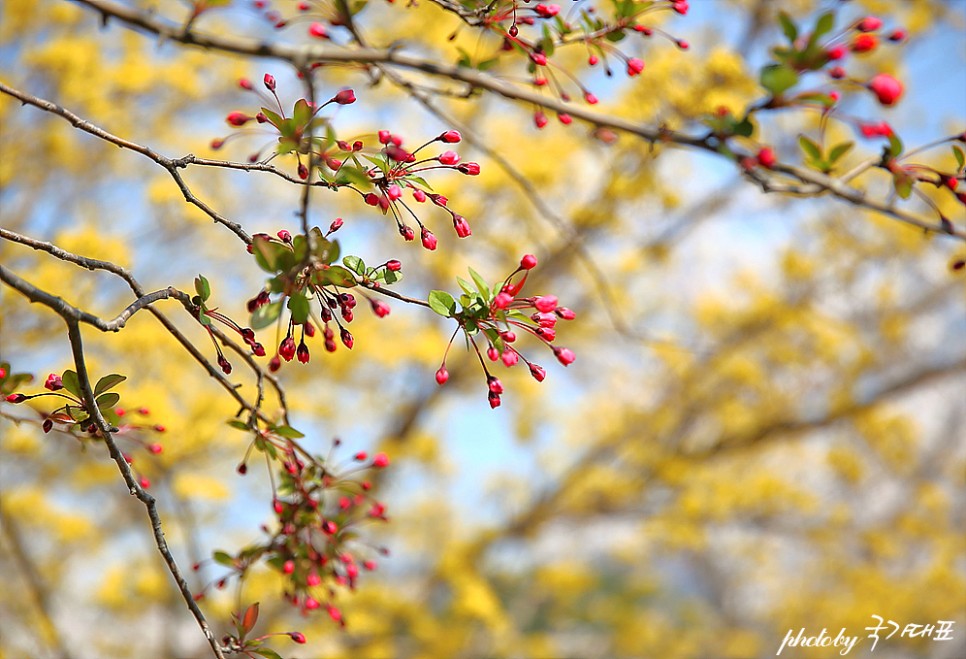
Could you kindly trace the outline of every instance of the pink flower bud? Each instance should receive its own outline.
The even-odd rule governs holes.
[[[424,227],[421,231],[421,241],[424,248],[431,251],[435,250],[437,246],[437,239],[435,235]]]
[[[562,365],[567,366],[575,361],[575,355],[569,348],[554,347],[553,350],[555,356]]]
[[[776,164],[777,160],[773,150],[769,147],[762,147],[757,154],[757,162],[764,167],[769,168],[773,167]]]
[[[227,123],[233,126],[238,127],[242,126],[251,120],[253,117],[241,112],[236,111],[228,114],[226,118]]]
[[[450,166],[455,165],[459,162],[460,156],[456,152],[452,151],[444,151],[438,158],[439,162],[444,165]]]
[[[466,220],[463,216],[456,214],[453,219],[454,228],[459,238],[466,238],[472,234],[471,228]]]
[[[556,309],[558,301],[556,296],[551,295],[549,296],[542,296],[535,299],[533,304],[536,309],[541,312],[548,313],[552,312]]]
[[[353,89],[347,89],[339,92],[332,98],[337,104],[344,105],[353,104],[356,100]]]
[[[373,467],[378,468],[384,468],[389,465],[389,460],[388,456],[384,453],[378,453],[374,458],[372,463]]]
[[[313,37],[323,39],[328,37],[327,30],[324,24],[319,22],[313,22],[309,27],[308,34]]]
[[[637,58],[630,58],[627,62],[627,72],[628,76],[632,77],[639,74],[643,71],[645,65],[643,61]]]
[[[449,377],[449,373],[445,367],[441,366],[435,373],[435,378],[438,385],[443,385],[448,381]]]
[[[454,130],[450,130],[441,134],[438,139],[439,140],[445,143],[459,143],[462,139],[461,135],[458,131]]]
[[[274,92],[276,88],[276,79],[271,74],[265,73],[263,80],[264,84],[268,90]]]
[[[386,266],[387,270],[394,272],[397,272],[401,270],[402,266],[401,262],[395,259],[387,261]]]
[[[520,263],[520,267],[525,270],[530,270],[537,266],[537,259],[534,255],[530,254],[525,254],[521,259]]]
[[[880,19],[874,16],[869,16],[860,20],[856,25],[856,29],[861,32],[872,32],[881,28],[883,23]]]
[[[893,77],[887,74],[878,74],[871,79],[867,85],[870,90],[875,93],[880,103],[885,106],[890,106],[896,103],[902,95],[903,91],[903,87],[900,81]]]

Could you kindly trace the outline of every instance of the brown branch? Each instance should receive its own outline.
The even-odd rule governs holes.
[[[187,583],[168,547],[154,497],[142,488],[111,434],[116,431],[104,418],[97,406],[84,355],[79,321],[74,318],[61,314],[67,324],[69,338],[79,383],[85,405],[89,409],[114,461],[117,465],[131,494],[143,503],[150,520],[156,545],[178,587],[181,595],[205,636],[212,650],[213,655],[219,659],[224,659],[224,654],[205,617],[195,601]],[[56,307],[50,307],[56,312],[60,313]]]
[[[101,14],[106,24],[111,17],[132,28],[176,42],[205,49],[254,57],[272,58],[288,62],[301,69],[311,62],[370,64],[385,64],[418,71],[429,75],[463,82],[475,88],[491,92],[513,101],[527,103],[558,113],[564,113],[599,128],[607,128],[636,136],[650,142],[683,146],[721,155],[716,142],[707,135],[690,135],[662,128],[651,128],[623,118],[591,111],[583,107],[563,102],[470,68],[441,63],[433,59],[401,52],[399,48],[341,48],[330,45],[313,45],[299,46],[226,35],[189,32],[146,11],[121,5],[109,0],[69,0],[95,10]],[[786,186],[771,181],[771,176],[757,171],[749,175],[767,192],[776,191],[799,194],[827,193],[842,200],[930,232],[947,235],[966,241],[966,230],[926,220],[891,205],[869,199],[864,192],[848,185],[844,181],[804,168],[779,163],[773,169],[794,179],[804,186]]]
[[[43,631],[49,638],[58,656],[64,659],[70,659],[71,655],[66,646],[53,620],[50,610],[50,597],[49,590],[25,547],[16,524],[12,518],[4,513],[2,505],[0,507],[0,530],[10,546],[17,569],[27,584],[29,593],[34,602],[40,625]]]
[[[262,381],[267,379],[272,386],[280,405],[282,414],[287,424],[287,404],[284,390],[276,377],[265,372],[247,351],[229,339],[216,326],[211,329],[225,345],[241,356],[255,374],[259,392],[256,405],[249,404],[237,391],[236,385],[226,378],[220,370],[210,363],[198,349],[184,335],[162,311],[150,305],[147,310],[152,313],[165,328],[208,373],[213,378],[245,409],[267,422],[268,418],[260,414],[260,408]],[[8,240],[48,253],[55,257],[91,270],[103,270],[116,275],[123,279],[139,299],[145,295],[144,290],[130,272],[116,264],[71,253],[48,242],[40,241],[0,227],[0,238]],[[185,308],[196,318],[189,301]]]
[[[170,174],[181,191],[186,201],[200,209],[215,222],[223,225],[234,233],[247,244],[251,243],[251,238],[240,225],[222,216],[192,193],[178,170],[186,166],[187,161],[171,159],[159,154],[149,147],[138,144],[112,134],[80,117],[68,110],[52,102],[12,88],[0,81],[0,91],[20,101],[64,118],[75,127],[81,130],[122,148],[130,150],[145,156],[160,165]]]

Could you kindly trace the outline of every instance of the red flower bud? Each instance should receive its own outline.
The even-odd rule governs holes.
[[[293,337],[289,336],[282,341],[279,347],[279,355],[286,361],[290,361],[295,357],[296,347]]]
[[[63,388],[62,377],[56,374],[50,373],[44,385],[45,388],[51,391],[57,391]]]
[[[878,44],[878,40],[876,36],[872,34],[860,33],[852,40],[851,48],[853,52],[862,53],[869,52],[875,49]]]
[[[292,640],[297,643],[302,644],[306,644],[306,639],[304,635],[300,632],[290,632],[289,635]]]
[[[445,367],[441,366],[435,373],[435,378],[438,385],[443,385],[448,381],[449,377],[449,373]]]
[[[776,164],[777,160],[773,150],[769,147],[762,147],[757,154],[757,162],[764,167],[769,168],[773,167]]]
[[[567,366],[575,361],[575,355],[569,348],[555,347],[554,346],[553,351],[557,359],[562,365]]]
[[[378,453],[373,460],[372,466],[378,468],[384,468],[389,465],[389,460],[388,456],[384,453]]]
[[[421,231],[421,241],[424,248],[431,251],[435,250],[437,246],[437,239],[434,234],[427,229],[423,228]]]
[[[346,105],[354,103],[356,100],[353,89],[348,89],[338,92],[332,99],[337,103],[341,105]]]
[[[454,228],[459,238],[466,238],[472,234],[471,228],[466,220],[463,216],[456,214],[453,218]]]
[[[238,127],[242,126],[251,120],[253,117],[241,112],[236,111],[228,114],[226,118],[227,123],[233,126]]]
[[[460,156],[456,152],[452,151],[444,151],[438,158],[439,162],[444,165],[450,166],[455,165],[459,162]]]
[[[495,409],[501,405],[501,400],[500,395],[495,393],[491,391],[488,394],[488,401],[491,409]]]
[[[270,74],[266,73],[263,79],[264,84],[269,91],[275,91],[276,87],[276,81],[274,77]]]
[[[302,341],[299,345],[297,349],[297,357],[299,362],[304,364],[309,362],[310,358],[309,350],[306,344]]]
[[[473,162],[466,163],[460,164],[457,168],[460,172],[467,175],[474,176],[479,175],[480,171],[480,164]]]
[[[386,264],[386,269],[393,272],[397,272],[401,270],[402,266],[401,262],[397,260],[393,259],[394,260],[389,260]]]
[[[880,19],[874,16],[869,16],[860,20],[856,25],[856,29],[861,32],[872,32],[881,28],[883,23]]]
[[[637,58],[630,58],[627,62],[627,72],[628,76],[632,77],[639,74],[643,71],[645,65],[643,61]]]
[[[896,103],[902,95],[903,91],[903,87],[900,81],[893,77],[887,74],[878,74],[869,81],[867,86],[877,97],[880,103],[885,106],[890,106]]]
[[[323,39],[328,37],[327,30],[324,24],[319,22],[313,22],[309,27],[308,34],[313,37]]]
[[[525,270],[530,270],[537,266],[537,259],[534,255],[530,254],[525,254],[521,259],[520,263],[520,267]]]
[[[462,140],[461,135],[458,131],[454,130],[450,130],[441,134],[437,139],[445,143],[458,143]]]

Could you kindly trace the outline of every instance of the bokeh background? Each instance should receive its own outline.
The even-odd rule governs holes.
[[[385,320],[358,309],[353,350],[324,354],[316,337],[311,364],[282,368],[293,420],[312,449],[324,453],[335,436],[351,450],[387,451],[393,461],[379,487],[392,521],[371,527],[371,538],[393,552],[353,595],[339,599],[350,625],[342,631],[324,615],[303,618],[280,598],[280,579],[264,570],[243,586],[242,601],[261,601],[260,631],[302,630],[310,644],[276,643],[282,655],[304,657],[773,657],[788,629],[861,635],[853,656],[868,654],[873,613],[904,624],[955,620],[953,641],[880,640],[876,657],[966,657],[966,283],[947,266],[964,248],[835,201],[763,195],[720,157],[648,146],[626,136],[608,145],[579,124],[534,129],[531,110],[487,95],[437,102],[523,174],[553,213],[542,213],[491,157],[464,145],[460,153],[484,166],[480,177],[435,176],[431,182],[474,227],[472,239],[457,240],[444,213],[423,216],[441,241],[434,254],[400,240],[392,223],[348,194],[316,193],[310,219],[321,227],[343,216],[342,248],[376,264],[397,257],[406,265],[399,291],[423,299],[431,288],[453,289],[468,265],[497,281],[529,251],[541,259],[527,290],[555,294],[579,315],[557,334],[579,357],[566,371],[535,344],[526,353],[550,371],[541,385],[520,368],[499,372],[507,390],[502,407],[491,412],[475,358],[454,346],[451,382],[441,390],[432,378],[453,327],[425,310],[396,302]],[[104,448],[11,420],[24,410],[0,403],[0,657],[205,657],[205,646],[158,557],[141,506],[128,495]],[[62,120],[0,96],[0,223],[10,229],[128,267],[149,290],[172,284],[188,290],[199,271],[208,277],[221,310],[238,318],[263,281],[244,245],[185,202],[167,173],[152,163],[75,130]],[[187,50],[111,25],[66,1],[6,0],[0,7],[0,80],[64,106],[114,133],[173,157],[188,153],[241,160],[268,140],[266,135],[210,151],[229,111],[256,109],[236,79],[274,73],[287,104],[302,96],[292,72],[274,63]],[[254,540],[272,514],[265,470],[234,472],[249,438],[224,424],[238,410],[151,316],[140,313],[116,336],[84,331],[94,371],[125,373],[121,399],[167,427],[160,457],[137,452],[135,465],[152,481],[173,550],[183,566]],[[775,9],[806,18],[829,2],[694,0],[688,19],[655,18],[692,45],[686,54],[661,40],[628,47],[648,62],[641,79],[587,77],[604,110],[651,124],[683,128],[722,105],[738,113],[761,96],[756,73],[779,38]],[[849,115],[889,121],[910,146],[966,128],[966,2],[844,2],[838,25],[870,12],[910,31],[909,42],[848,63],[851,72],[892,71],[904,81],[908,93],[898,108],[883,110],[867,97],[846,100]],[[360,101],[333,114],[340,136],[362,135],[386,127],[416,145],[450,127],[386,80],[374,86],[359,68],[333,66],[319,74],[323,90],[353,86]],[[250,231],[297,230],[298,188],[266,175],[191,168],[184,175],[197,196]],[[42,378],[69,366],[69,349],[60,319],[3,287],[0,292],[0,357]],[[373,2],[360,19],[373,44],[406,43],[451,62],[458,48],[482,54],[493,46],[466,29],[449,42],[457,21],[428,2],[411,7]],[[32,282],[102,316],[112,316],[130,300],[122,282],[0,241],[0,261]],[[797,134],[817,129],[817,115],[789,112],[763,119],[756,134],[786,159],[795,159]],[[248,34],[270,33],[247,2],[203,17],[197,29]],[[204,609],[220,630],[239,600],[233,588],[207,597]],[[858,142],[850,163],[881,148],[837,124],[830,134]],[[171,303],[166,309],[204,351],[207,338]],[[185,15],[183,2],[136,3],[172,17]],[[871,194],[888,195],[888,178],[874,173],[862,182]],[[194,589],[223,574],[210,565],[190,577]],[[828,657],[836,650],[787,648],[781,656]],[[955,167],[948,148],[923,156],[938,166]],[[961,224],[964,215],[945,196],[945,214]],[[240,367],[234,376],[248,395],[254,383]],[[273,37],[304,41],[304,25]],[[577,50],[562,61],[575,65],[587,56]]]

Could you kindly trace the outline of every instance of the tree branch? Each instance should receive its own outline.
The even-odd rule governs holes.
[[[583,107],[557,100],[470,68],[441,63],[433,59],[401,52],[399,48],[340,48],[329,45],[298,46],[227,35],[192,32],[161,19],[156,14],[118,4],[109,0],[68,0],[98,11],[106,23],[111,17],[131,28],[183,44],[226,53],[283,60],[302,70],[311,62],[371,64],[385,64],[418,71],[429,75],[463,82],[473,87],[491,92],[513,101],[528,103],[558,113],[564,113],[599,128],[607,128],[636,136],[652,143],[673,144],[720,155],[717,142],[708,135],[690,135],[661,127],[653,128],[619,117],[591,111]],[[925,220],[892,205],[869,199],[863,191],[853,188],[842,181],[818,172],[785,164],[774,166],[774,170],[791,177],[806,187],[786,186],[772,182],[770,175],[757,171],[749,175],[767,192],[776,191],[798,194],[828,193],[837,198],[927,231],[952,236],[966,242],[966,230]]]

